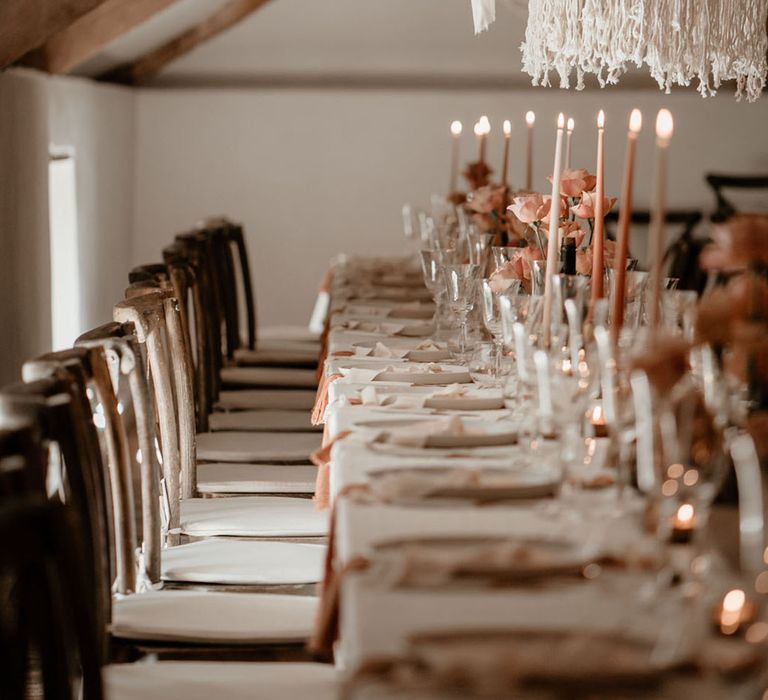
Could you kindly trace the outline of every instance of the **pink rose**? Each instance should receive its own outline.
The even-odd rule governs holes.
[[[595,188],[596,182],[596,177],[592,175],[585,169],[566,169],[562,171],[560,181],[560,191],[563,196],[568,197],[578,197],[583,192],[590,192]],[[550,176],[548,181],[552,182],[552,177]]]
[[[593,267],[593,246],[589,245],[585,250],[577,249],[576,262],[576,268],[577,274],[587,275],[591,276]],[[616,251],[616,243],[608,239],[604,239],[603,256],[604,267],[613,268],[615,263]]]
[[[549,202],[545,201],[541,194],[534,193],[527,195],[514,197],[513,202],[506,210],[510,212],[522,222],[528,224],[534,223],[542,220],[549,210]]]
[[[468,204],[473,211],[483,214],[488,214],[493,211],[501,209],[503,207],[506,187],[500,187],[484,186],[470,193],[467,198]]]
[[[597,202],[597,197],[595,192],[585,192],[582,193],[579,204],[570,209],[577,218],[586,219],[591,219],[595,218],[595,210]],[[603,215],[605,216],[613,206],[617,200],[611,197],[604,197],[603,206]]]
[[[548,224],[550,219],[549,215],[551,208],[551,195],[544,196],[546,212],[541,222]],[[565,218],[568,214],[568,206],[567,202],[564,198],[560,197],[560,214],[559,218]]]

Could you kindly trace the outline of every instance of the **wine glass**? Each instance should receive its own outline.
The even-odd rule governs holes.
[[[485,278],[480,281],[480,289],[482,304],[483,319],[485,326],[493,338],[493,343],[495,350],[494,377],[499,377],[503,352],[504,337],[503,314],[501,303],[502,297],[517,296],[521,285],[520,280],[507,280],[509,286],[501,292],[494,289],[494,284],[489,278]]]
[[[443,274],[448,306],[452,313],[457,317],[460,327],[460,331],[458,355],[461,360],[466,358],[468,339],[468,316],[474,307],[480,268],[477,264],[448,264],[443,266]]]
[[[441,251],[434,249],[420,250],[420,258],[425,285],[432,295],[435,305],[435,335],[439,338],[442,328],[442,322],[444,310],[445,289],[442,266],[443,264],[443,256]]]

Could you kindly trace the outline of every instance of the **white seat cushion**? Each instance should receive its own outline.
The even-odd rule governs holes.
[[[258,386],[310,388],[317,386],[316,373],[314,369],[270,367],[224,367],[220,374],[222,383],[247,386]]]
[[[327,512],[317,510],[311,499],[288,497],[262,496],[246,496],[242,497],[195,499],[183,499],[180,504],[180,526],[182,533],[197,537],[229,536],[260,537],[322,537],[327,534],[329,518]]]
[[[259,327],[257,331],[257,347],[267,340],[285,340],[318,342],[321,334],[312,331],[306,326],[277,325],[275,326]]]
[[[282,346],[277,342],[273,348],[260,348],[253,350],[244,348],[235,350],[234,356],[235,362],[239,365],[275,365],[280,366],[303,365],[316,365],[320,354],[320,347],[299,348],[288,345]]]
[[[103,669],[106,698],[110,700],[169,700],[176,697],[185,700],[210,700],[214,698],[233,700],[337,700],[339,689],[338,671],[330,664],[275,662],[268,663],[163,661],[164,662],[111,665]]]
[[[197,488],[200,493],[240,494],[271,493],[290,493],[309,494],[314,492],[317,469],[314,465],[281,465],[267,464],[263,465],[213,462],[197,465]]]
[[[316,391],[299,389],[290,390],[260,389],[246,389],[244,390],[229,390],[221,391],[216,407],[225,410],[277,409],[311,411],[314,405],[316,397]]]
[[[162,578],[167,581],[215,584],[284,585],[299,585],[317,583],[323,575],[326,546],[321,544],[244,540],[210,539],[167,548],[162,551]]]
[[[243,432],[218,432],[214,433],[200,433],[196,436],[198,460],[229,462],[285,462],[304,463],[309,462],[310,454],[321,446],[322,438],[319,434],[308,432],[281,432],[277,433]]]
[[[254,411],[216,412],[209,415],[209,426],[211,431],[301,431],[316,432],[322,430],[322,426],[315,426],[311,424],[309,412],[285,410],[258,410]]]
[[[304,596],[196,591],[160,590],[114,599],[111,632],[116,637],[125,639],[216,644],[257,644],[300,643],[308,637],[312,630],[318,601],[316,597]]]

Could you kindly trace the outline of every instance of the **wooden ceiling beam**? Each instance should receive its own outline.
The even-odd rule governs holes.
[[[22,59],[21,63],[55,74],[67,73],[97,54],[110,42],[150,19],[179,0],[106,0],[90,12],[78,18],[68,26],[52,36],[41,46],[28,54]]]
[[[151,51],[136,61],[100,76],[104,80],[110,80],[132,84],[142,83],[152,79],[168,64],[193,50],[205,42],[230,28],[266,4],[270,0],[231,0],[197,25],[177,36],[158,48]]]
[[[79,18],[103,4],[106,0],[1,0],[0,5],[0,69],[7,67],[26,53],[42,45],[49,37],[65,28]]]

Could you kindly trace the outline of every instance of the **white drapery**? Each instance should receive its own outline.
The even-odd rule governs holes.
[[[471,0],[475,35],[487,30],[491,23],[495,22],[495,0]]]

